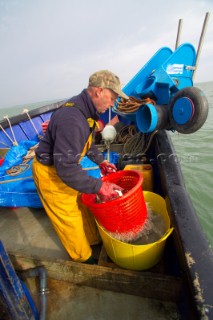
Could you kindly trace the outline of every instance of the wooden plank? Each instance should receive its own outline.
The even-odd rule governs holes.
[[[165,301],[177,302],[179,298],[179,295],[182,284],[180,279],[172,276],[148,272],[141,272],[95,265],[90,265],[68,261],[49,261],[41,260],[31,257],[26,257],[9,252],[9,255],[14,267],[17,271],[21,271],[38,266],[44,266],[47,270],[48,274],[48,278],[64,281],[72,282],[72,283],[85,286],[129,294],[154,299]]]
[[[103,266],[107,267],[116,268],[116,266],[113,262],[109,261],[109,259],[104,246],[102,245],[99,256],[98,263],[99,266]]]

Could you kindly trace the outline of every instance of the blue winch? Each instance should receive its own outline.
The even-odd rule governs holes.
[[[114,106],[113,111],[122,117],[135,124],[140,132],[145,133],[149,133],[157,130],[164,129],[176,131],[187,134],[197,131],[205,122],[208,114],[208,102],[203,92],[199,89],[193,86],[193,76],[197,67],[199,49],[197,53],[193,45],[189,43],[185,43],[175,48],[174,53],[169,47],[163,47],[156,52],[152,57],[130,81],[126,85],[123,90],[131,99],[132,97],[142,101],[135,112],[128,108],[128,104],[125,112],[119,109],[119,102]],[[148,102],[145,101],[148,97]]]

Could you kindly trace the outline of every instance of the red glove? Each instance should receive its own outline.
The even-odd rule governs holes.
[[[102,175],[105,176],[109,174],[117,171],[117,169],[115,165],[111,163],[107,160],[104,160],[99,166]]]
[[[118,196],[119,198],[119,193],[116,191],[122,191],[123,189],[119,186],[113,183],[105,182],[103,182],[101,187],[98,193],[98,195],[101,201],[103,202],[112,200],[117,198]]]
[[[49,120],[45,121],[45,122],[41,124],[43,133],[45,134],[50,120]]]

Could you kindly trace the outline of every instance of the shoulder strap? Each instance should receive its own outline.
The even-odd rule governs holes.
[[[87,118],[84,112],[80,106],[76,105],[72,102],[68,102],[63,105],[66,107],[74,107],[76,108],[83,114],[87,121],[89,125],[91,133],[93,130],[94,132],[94,130],[96,126],[96,122],[95,120],[91,118]]]

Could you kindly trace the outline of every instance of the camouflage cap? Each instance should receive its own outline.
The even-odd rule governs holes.
[[[121,85],[119,77],[117,76],[113,73],[107,70],[101,70],[97,72],[96,72],[90,76],[89,81],[89,86],[94,87],[98,87],[111,89],[113,91],[120,97],[124,98],[125,99],[129,99],[129,98],[121,89]]]

